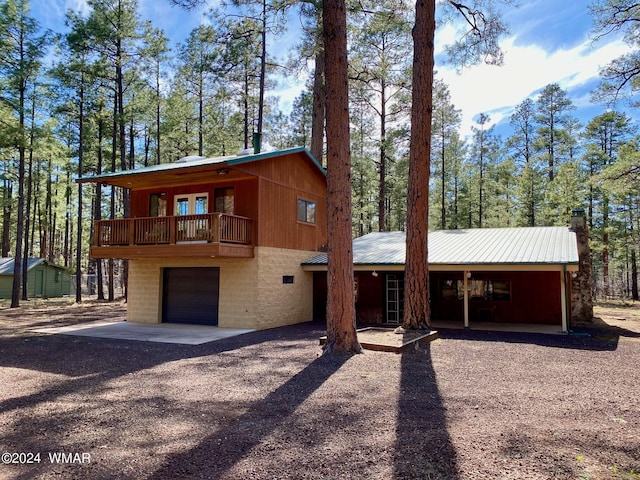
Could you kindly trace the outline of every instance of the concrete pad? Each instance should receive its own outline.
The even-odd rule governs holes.
[[[537,333],[557,335],[565,335],[568,333],[562,331],[561,325],[536,324],[518,323],[478,322],[470,322],[469,330],[477,330],[499,332],[533,333]],[[431,326],[435,328],[440,328],[463,329],[464,325],[463,322],[447,321],[432,321]]]
[[[169,324],[165,323],[159,324],[147,324],[130,322],[116,321],[114,322],[98,322],[58,327],[49,327],[33,329],[30,332],[49,334],[59,334],[100,338],[130,340],[193,345],[198,345],[255,331],[250,329],[237,329],[195,325]]]

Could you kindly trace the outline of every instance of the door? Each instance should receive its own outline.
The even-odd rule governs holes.
[[[401,324],[403,320],[404,308],[404,278],[403,274],[386,274],[386,315],[385,322],[386,324],[397,325]]]
[[[40,269],[39,269],[35,271],[35,285],[34,296],[38,297],[42,297],[44,293],[44,270]]]
[[[177,219],[177,242],[185,242],[202,240],[202,237],[207,238],[209,225],[208,218],[204,217],[198,218],[194,216],[208,213],[208,193],[204,192],[205,193],[175,195],[175,215],[187,217],[186,219]]]
[[[219,288],[219,267],[196,267],[194,268],[163,268],[163,316],[162,321],[167,323],[196,324],[218,326]]]

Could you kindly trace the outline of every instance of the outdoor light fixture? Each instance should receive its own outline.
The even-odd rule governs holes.
[[[468,271],[467,274],[467,278],[470,279],[471,279],[472,275],[470,271]]]
[[[374,277],[378,277],[378,273],[374,270],[372,273],[373,278]]]
[[[225,175],[229,173],[229,170],[226,168],[220,168],[216,170],[216,173],[219,175]]]

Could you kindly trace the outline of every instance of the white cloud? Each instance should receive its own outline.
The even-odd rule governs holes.
[[[589,40],[571,49],[559,49],[550,54],[537,45],[519,46],[514,45],[514,37],[502,42],[502,47],[505,52],[504,66],[500,67],[480,65],[465,69],[459,75],[452,67],[444,66],[437,68],[437,75],[449,85],[453,104],[462,111],[463,119],[462,132],[464,136],[470,133],[474,117],[480,113],[490,113],[492,123],[497,123],[512,112],[512,108],[548,84],[557,83],[565,90],[578,86],[598,76],[599,69],[614,58],[629,51],[629,47],[619,40],[613,40],[606,44],[595,45]],[[437,40],[438,43],[446,39],[451,33],[445,28]]]
[[[88,5],[87,0],[65,0],[65,12],[69,10],[79,14],[84,17],[90,13],[91,7]]]

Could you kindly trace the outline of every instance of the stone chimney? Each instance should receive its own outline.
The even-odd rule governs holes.
[[[577,208],[572,211],[571,224],[571,230],[576,233],[579,259],[579,271],[572,274],[571,302],[572,308],[571,316],[572,324],[589,323],[593,322],[592,276],[592,270],[591,253],[589,245],[589,236],[585,212],[583,208]]]

